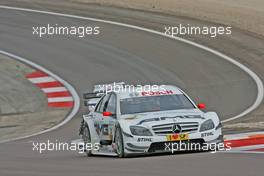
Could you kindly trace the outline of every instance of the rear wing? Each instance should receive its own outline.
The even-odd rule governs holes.
[[[93,106],[94,105],[94,101],[91,100],[94,99],[99,99],[105,94],[103,93],[84,93],[83,96],[84,102],[84,106]]]
[[[84,100],[87,100],[95,98],[100,98],[103,96],[98,94],[101,94],[99,93],[84,93],[83,96]]]
[[[107,92],[108,90],[112,90],[114,87],[118,87],[122,86],[122,88],[125,84],[125,82],[113,82],[115,83],[106,84],[102,84],[94,85],[94,89],[93,92],[102,92],[100,93]]]
[[[98,102],[101,97],[106,94],[108,90],[112,90],[114,88],[112,87],[120,86],[124,86],[125,84],[125,82],[113,82],[115,83],[106,84],[102,84],[94,85],[94,87],[93,92],[89,93],[91,92],[85,93],[83,94],[84,104],[86,106],[95,106],[96,102]]]

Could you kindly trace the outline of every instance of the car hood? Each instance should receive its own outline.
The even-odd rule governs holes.
[[[196,122],[201,123],[206,120],[206,117],[205,117],[203,112],[198,109],[192,109],[190,110],[175,110],[171,111],[153,112],[143,113],[128,115],[122,115],[120,121],[122,121],[130,125],[140,125],[144,126],[149,127],[153,125],[167,123],[192,122]]]

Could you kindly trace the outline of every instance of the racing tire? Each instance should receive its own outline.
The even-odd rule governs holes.
[[[127,156],[124,150],[124,146],[123,137],[122,129],[118,126],[116,127],[115,138],[116,152],[119,158],[123,158]]]
[[[85,147],[87,143],[91,143],[91,137],[89,128],[87,124],[86,124],[84,128],[83,129],[82,139],[83,139],[84,144],[83,148],[84,146],[84,150],[86,153],[87,157],[92,156],[92,151],[90,150],[86,150]]]

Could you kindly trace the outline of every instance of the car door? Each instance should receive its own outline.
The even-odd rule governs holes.
[[[113,93],[106,95],[99,104],[98,109],[96,107],[95,114],[95,127],[99,136],[100,140],[100,143],[103,145],[110,145],[112,142],[113,134],[112,136],[114,126],[116,121],[116,95]],[[112,114],[104,117],[103,112],[107,112]]]
[[[107,135],[106,137],[109,141],[109,142],[111,141],[112,142],[113,137],[113,133],[117,118],[116,116],[117,112],[116,114],[117,107],[116,109],[117,105],[117,99],[115,93],[111,93],[111,94],[107,103],[105,111],[106,112],[113,114],[109,116],[105,116],[104,118],[104,122],[105,128],[107,128],[105,135]]]
[[[102,130],[103,130],[102,126],[102,123],[104,119],[103,114],[106,104],[110,96],[110,94],[106,94],[106,96],[105,94],[97,105],[94,112],[93,113],[94,125],[96,132],[99,137],[100,141],[102,138],[102,133],[103,135]]]

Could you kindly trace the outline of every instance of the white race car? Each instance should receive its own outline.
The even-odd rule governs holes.
[[[124,157],[135,154],[144,154],[165,152],[169,152],[168,148],[169,144],[180,143],[190,144],[192,143],[199,144],[222,143],[222,126],[220,120],[215,112],[204,112],[199,109],[205,108],[204,104],[195,105],[193,101],[180,89],[174,86],[168,85],[157,86],[156,91],[148,91],[135,89],[114,91],[103,95],[93,111],[83,116],[83,122],[80,134],[84,144],[99,144],[99,146],[86,151],[87,157],[95,154],[112,155],[116,155],[120,157]]]

